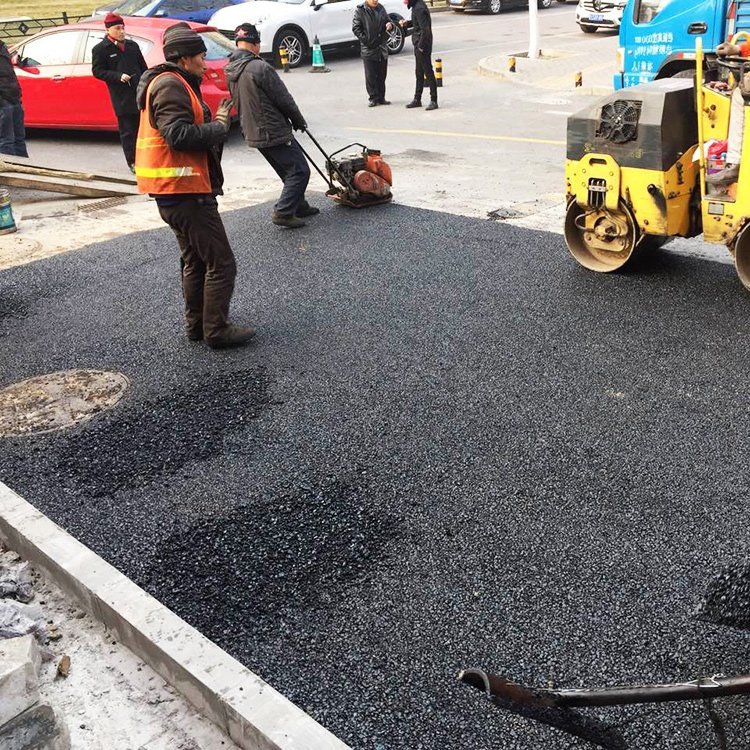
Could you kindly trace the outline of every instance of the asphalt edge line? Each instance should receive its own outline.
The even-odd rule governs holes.
[[[0,536],[10,548],[44,572],[51,580],[110,630],[120,641],[178,691],[204,716],[213,722],[244,750],[351,750],[348,746],[277,691],[76,539],[0,481]]]

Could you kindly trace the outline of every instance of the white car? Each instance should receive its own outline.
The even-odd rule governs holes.
[[[595,33],[599,28],[613,30],[619,29],[627,0],[580,0],[576,9],[576,21],[584,33]]]
[[[212,15],[209,23],[231,38],[236,27],[247,21],[257,27],[261,36],[261,55],[270,58],[275,64],[279,64],[279,47],[285,47],[288,52],[289,67],[296,67],[304,63],[317,36],[323,50],[360,44],[352,32],[352,21],[355,8],[364,0],[253,0],[221,9]],[[390,34],[388,45],[391,55],[400,52],[404,45],[404,33],[397,23],[402,18],[409,18],[410,13],[401,0],[380,0],[382,4],[394,23],[394,27]]]

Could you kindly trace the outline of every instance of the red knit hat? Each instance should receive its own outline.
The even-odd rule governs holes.
[[[105,29],[115,25],[124,25],[124,21],[122,17],[110,11],[105,17],[104,21]]]

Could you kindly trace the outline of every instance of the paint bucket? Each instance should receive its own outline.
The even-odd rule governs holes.
[[[13,216],[10,195],[8,189],[0,188],[0,235],[16,232],[17,228]]]

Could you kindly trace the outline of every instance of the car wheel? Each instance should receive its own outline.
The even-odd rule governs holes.
[[[579,25],[581,30],[585,33],[589,34],[596,33],[598,27],[580,24]]]
[[[387,44],[388,48],[388,53],[391,55],[400,53],[404,47],[405,41],[403,30],[398,24],[399,18],[395,16],[391,16],[390,18],[394,28],[389,32],[389,36]]]
[[[495,15],[500,13],[503,8],[502,0],[488,0],[487,5],[487,11],[491,14]]]
[[[537,4],[538,8],[543,9],[545,9],[551,7],[553,0],[538,0]]]
[[[280,64],[279,49],[284,46],[287,50],[289,67],[294,68],[298,67],[304,62],[307,52],[308,47],[307,40],[301,32],[292,28],[287,28],[281,30],[277,35],[273,46],[274,64]]]

